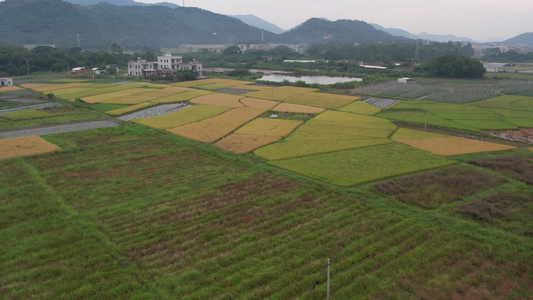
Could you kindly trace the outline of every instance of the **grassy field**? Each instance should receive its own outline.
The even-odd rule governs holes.
[[[341,298],[453,298],[468,295],[473,297],[523,299],[531,295],[530,275],[533,246],[530,238],[507,231],[489,230],[482,224],[461,217],[399,205],[377,195],[363,196],[364,190],[338,188],[320,184],[182,138],[136,125],[128,125],[123,128],[102,129],[82,134],[70,133],[47,138],[63,148],[62,152],[0,161],[1,171],[11,176],[0,176],[0,221],[3,246],[0,250],[2,276],[0,294],[5,298],[51,297],[78,298],[280,298],[287,299],[300,298],[323,299],[326,291],[324,283],[310,290],[317,278],[323,283],[326,259],[332,258],[332,295]]]
[[[279,102],[239,95],[240,108],[200,104],[166,115],[124,123],[117,127],[47,136],[18,147],[15,139],[0,140],[12,154],[23,148],[43,149],[37,141],[55,147],[45,154],[37,152],[0,158],[0,299],[52,298],[143,299],[324,299],[326,295],[325,273],[327,258],[331,259],[331,296],[338,299],[531,299],[533,292],[533,201],[533,153],[524,145],[507,151],[487,152],[467,151],[437,155],[393,140],[425,143],[437,150],[450,145],[436,143],[435,139],[450,139],[449,135],[399,128],[381,115],[359,101],[317,114],[281,113],[278,119],[268,117]],[[36,126],[49,122],[71,122],[77,118],[108,119],[106,112],[133,107],[119,104],[75,102],[59,108],[46,109],[53,117],[7,120],[0,118],[0,130]],[[461,107],[420,102],[426,108],[437,105],[431,115],[458,125],[456,120],[489,121],[493,113],[507,121],[510,117],[528,120],[527,110],[498,106],[468,104],[468,114],[452,110]],[[191,83],[213,88],[217,85],[238,86],[237,81]],[[147,92],[164,92],[166,86],[153,85]],[[394,113],[419,118],[424,113]],[[168,94],[170,98],[200,90]],[[471,139],[477,149],[487,146]],[[290,92],[311,93],[308,89],[294,90]],[[106,86],[94,85],[95,91]]]

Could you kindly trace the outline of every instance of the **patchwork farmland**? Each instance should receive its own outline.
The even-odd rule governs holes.
[[[238,80],[212,79],[174,84],[82,82],[56,81],[21,86],[56,95],[61,106],[0,114],[0,132],[87,120],[109,120],[148,108],[156,109],[162,104],[185,103],[179,111],[124,121],[117,127],[49,135],[24,139],[0,139],[0,241],[0,298],[40,298],[231,298],[322,299],[326,296],[325,271],[327,258],[332,260],[331,296],[341,299],[393,298],[444,299],[452,298],[527,299],[533,294],[533,225],[530,216],[533,211],[533,155],[529,144],[502,140],[488,134],[488,130],[512,130],[527,127],[533,110],[533,97],[502,95],[485,100],[454,103],[418,100],[399,101],[386,110],[364,102],[365,96],[328,95],[309,88],[259,86]]]

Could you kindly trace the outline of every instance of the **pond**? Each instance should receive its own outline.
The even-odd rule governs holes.
[[[340,77],[318,76],[296,76],[292,75],[272,74],[268,74],[270,75],[265,75],[258,80],[277,82],[282,82],[286,80],[293,83],[299,81],[303,81],[308,84],[317,84],[328,85],[338,83],[357,81],[362,81],[362,78],[348,77]]]

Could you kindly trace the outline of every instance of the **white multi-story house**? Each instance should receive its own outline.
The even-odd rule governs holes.
[[[130,61],[128,64],[128,74],[138,76],[157,76],[162,77],[169,76],[179,71],[190,70],[197,72],[201,75],[202,73],[202,63],[195,61],[184,63],[181,56],[175,56],[167,52],[162,56],[158,56],[156,62],[149,62],[144,59],[138,58],[138,61]]]

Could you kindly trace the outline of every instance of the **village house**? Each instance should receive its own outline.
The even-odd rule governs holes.
[[[175,56],[167,52],[165,55],[157,57],[157,61],[153,62],[149,62],[144,59],[138,58],[137,61],[130,61],[128,64],[128,74],[138,76],[150,76],[165,77],[170,76],[179,71],[191,70],[197,72],[202,76],[202,63],[195,61],[184,63],[181,56]]]
[[[13,84],[13,79],[11,78],[0,78],[0,87],[5,86],[12,86]]]

